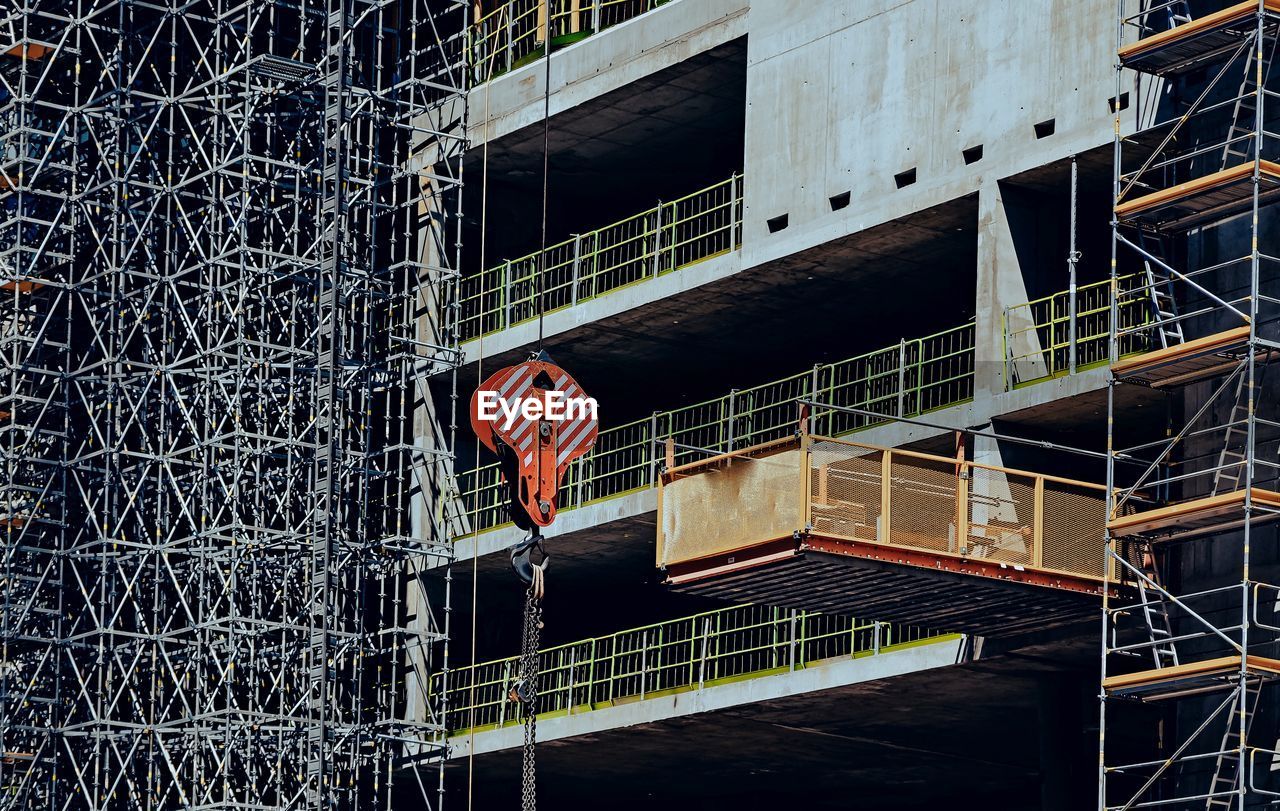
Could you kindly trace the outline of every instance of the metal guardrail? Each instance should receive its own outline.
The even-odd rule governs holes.
[[[797,477],[805,486],[807,509],[803,524],[820,534],[998,562],[1002,564],[1101,579],[1109,561],[1100,543],[1106,521],[1105,487],[1088,482],[947,457],[813,436],[802,448],[802,461]]]
[[[474,22],[470,30],[470,51],[474,82],[478,84],[544,56],[549,24],[553,49],[566,45],[633,18],[664,4],[670,0],[510,0]]]
[[[595,449],[569,466],[561,491],[559,509],[566,510],[655,486],[666,440],[674,440],[677,466],[706,456],[783,438],[794,433],[797,416],[795,402],[801,398],[882,413],[886,420],[828,410],[814,415],[813,433],[841,437],[894,418],[913,417],[968,401],[974,395],[975,335],[973,322],[932,335],[896,344],[761,385],[601,431]],[[1070,373],[1073,363],[1078,371],[1106,363],[1111,286],[1109,280],[1077,287],[1074,318],[1069,290],[1006,308],[1003,319],[1006,383],[1011,389]],[[498,465],[492,464],[458,474],[458,489],[470,532],[481,532],[508,523]],[[1151,322],[1150,302],[1140,275],[1121,277],[1118,309],[1122,331],[1120,356],[1146,351],[1150,335],[1132,328]]]
[[[547,649],[540,652],[539,718],[582,712],[731,681],[796,670],[842,658],[869,656],[923,642],[956,639],[958,635],[899,625],[758,605],[745,605],[713,611]],[[432,677],[431,690],[440,691],[447,674],[447,726],[453,732],[494,728],[520,723],[518,709],[507,697],[517,671],[518,656],[462,668]]]
[[[1063,291],[1039,299],[1005,308],[1003,315],[1006,387],[1014,388],[1105,364],[1109,358],[1109,325],[1112,296],[1110,279],[1077,287],[1074,310],[1070,291]],[[1119,327],[1123,332],[1119,353],[1122,357],[1148,349],[1149,335],[1134,330],[1152,322],[1150,298],[1140,275],[1134,274],[1117,278]]]
[[[538,318],[540,313],[545,314],[669,273],[737,248],[741,245],[742,205],[742,174],[734,174],[731,178],[671,202],[667,202],[623,220],[571,238],[463,279],[460,284],[461,340],[466,341]]]
[[[974,326],[973,322],[923,338],[909,340],[831,364],[820,364],[806,372],[702,402],[601,431],[594,449],[570,465],[560,492],[560,511],[655,486],[666,440],[674,440],[676,464],[789,436],[795,432],[798,415],[796,401],[802,398],[883,413],[886,420],[897,417],[911,417],[972,399],[974,382]],[[509,522],[498,465],[492,464],[458,474],[458,487],[471,532],[484,531]],[[846,413],[825,411],[814,417],[815,431],[830,435],[843,435],[874,426],[883,421]]]

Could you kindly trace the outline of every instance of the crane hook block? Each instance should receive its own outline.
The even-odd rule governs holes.
[[[508,489],[510,513],[517,526],[527,531],[551,525],[555,517],[559,485],[570,464],[594,446],[599,431],[595,399],[588,398],[572,377],[553,363],[544,352],[532,359],[500,370],[483,382],[471,398],[470,416],[473,429],[481,443],[497,455],[502,475]]]

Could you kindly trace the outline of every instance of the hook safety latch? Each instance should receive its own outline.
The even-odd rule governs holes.
[[[538,534],[533,534],[524,540],[512,547],[510,554],[511,565],[514,572],[526,586],[534,586],[536,581],[542,581],[541,575],[545,571],[550,557],[542,544],[542,536]],[[535,563],[533,556],[536,549],[540,557],[539,561]]]

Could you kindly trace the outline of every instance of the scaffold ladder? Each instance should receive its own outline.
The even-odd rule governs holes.
[[[1168,5],[1166,10],[1168,15],[1169,23],[1169,27],[1172,28],[1191,21],[1192,17],[1189,4],[1189,0],[1177,0]]]
[[[1246,683],[1243,693],[1237,689],[1231,702],[1226,726],[1215,764],[1215,768],[1206,805],[1206,811],[1233,808],[1240,778],[1240,754],[1245,744],[1240,735],[1240,727],[1235,718],[1243,700],[1246,713],[1244,731],[1246,738],[1252,725],[1262,687],[1262,679],[1255,679]]]
[[[1189,22],[1193,19],[1190,10],[1189,0],[1149,0],[1144,5],[1147,9],[1142,13],[1143,29],[1147,33],[1159,31],[1149,21],[1152,15],[1160,11],[1164,12],[1166,28],[1171,29],[1179,25]]]
[[[1226,169],[1252,159],[1256,138],[1255,131],[1258,94],[1257,73],[1257,45],[1249,48],[1244,68],[1242,80],[1234,103],[1230,127],[1227,139],[1224,145],[1220,169]],[[1269,73],[1272,58],[1269,56],[1265,61],[1264,70]],[[1275,43],[1273,39],[1272,49],[1274,53]]]
[[[1185,339],[1170,276],[1161,272],[1153,262],[1144,258],[1144,272],[1147,289],[1150,291],[1152,312],[1155,320],[1155,327],[1160,348],[1166,348],[1182,344]],[[1145,243],[1145,239],[1140,236],[1140,241]],[[1164,255],[1158,251],[1156,255]]]
[[[1155,666],[1157,669],[1179,665],[1178,655],[1173,639],[1172,624],[1155,556],[1155,549],[1153,544],[1146,542],[1142,551],[1142,572],[1145,577],[1138,578],[1139,597]],[[1145,578],[1149,578],[1156,588],[1151,587]]]
[[[1235,389],[1235,397],[1214,475],[1212,495],[1233,492],[1239,489],[1245,473],[1244,469],[1247,459],[1245,451],[1248,440],[1248,431],[1247,420],[1250,400],[1247,384],[1248,373],[1241,368]],[[1267,366],[1264,364],[1255,384],[1260,391]]]

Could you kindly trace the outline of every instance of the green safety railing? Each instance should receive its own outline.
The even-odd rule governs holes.
[[[545,54],[545,44],[549,32],[553,49],[571,44],[595,33],[631,19],[664,4],[670,0],[509,0],[473,22],[470,31],[470,56],[474,83],[481,83],[532,61]]]
[[[509,260],[461,281],[459,335],[465,341],[539,318],[540,314],[556,311],[689,266],[740,247],[742,218],[742,175],[734,174],[731,178],[671,202],[666,202],[619,222],[571,238],[515,260]]]
[[[915,416],[972,399],[974,384],[974,326],[973,322],[923,338],[909,340],[834,363],[817,365],[809,371],[698,403],[601,431],[594,448],[569,466],[559,495],[558,510],[563,511],[655,486],[662,448],[667,439],[673,439],[677,464],[703,457],[707,452],[721,453],[790,436],[795,432],[798,416],[796,401],[802,398],[884,414],[881,418],[824,410],[814,416],[813,431],[830,436],[843,436],[895,418]],[[510,522],[498,464],[492,464],[458,474],[458,489],[471,533],[481,532]]]
[[[1110,279],[1077,287],[1073,315],[1069,290],[1006,308],[1003,314],[1006,386],[1012,388],[1031,384],[1105,364],[1109,358],[1109,327],[1112,296]],[[1135,274],[1117,278],[1116,285],[1119,292],[1118,316],[1120,330],[1129,330],[1151,322],[1151,305],[1140,276]],[[1130,332],[1122,336],[1118,354],[1123,356],[1147,350],[1149,336],[1144,332]]]
[[[826,410],[814,413],[813,432],[839,438],[895,418],[916,416],[969,401],[974,395],[975,328],[973,322],[923,338],[907,340],[835,363],[817,365],[808,371],[601,431],[594,449],[570,465],[563,482],[558,509],[567,510],[655,486],[664,443],[673,440],[677,464],[790,436],[795,431],[799,398],[884,414],[883,418]],[[1106,363],[1111,282],[1107,281],[1077,287],[1074,341],[1068,291],[1006,308],[1003,316],[1007,386],[1027,385],[1070,373],[1072,353],[1079,371]],[[458,474],[458,490],[470,534],[509,524],[498,465],[492,464]],[[1119,278],[1121,329],[1147,324],[1151,316],[1139,276]],[[1144,331],[1130,332],[1121,338],[1121,356],[1143,351],[1150,338]]]
[[[900,625],[759,605],[744,605],[704,613],[542,650],[539,665],[539,719],[586,711],[732,681],[803,669],[835,660],[869,656],[924,643],[958,639],[959,635]],[[518,657],[509,657],[434,675],[430,685],[434,696],[444,688],[448,715],[446,721],[450,732],[496,728],[520,722],[518,708],[507,698],[518,668]]]

